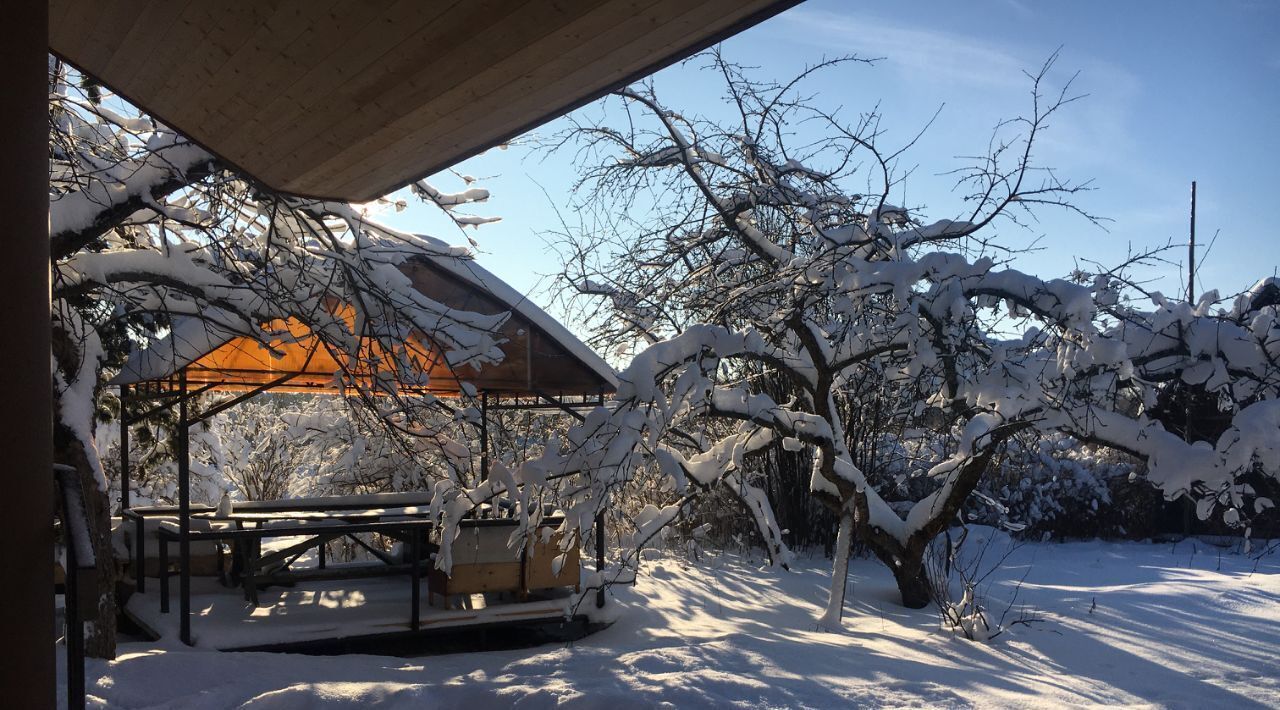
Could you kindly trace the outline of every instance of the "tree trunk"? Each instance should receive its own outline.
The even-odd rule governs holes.
[[[928,546],[928,539],[916,538],[905,546],[881,532],[863,530],[861,536],[863,541],[883,564],[887,566],[893,575],[900,594],[903,606],[914,609],[925,608],[932,600],[931,588],[923,559]]]
[[[900,565],[891,568],[900,593],[903,605],[908,608],[917,609],[924,608],[929,605],[932,600],[931,589],[923,562],[923,551],[916,553],[909,553],[903,557]]]
[[[86,452],[79,439],[62,424],[55,421],[55,462],[75,467],[79,476],[84,496],[95,563],[97,582],[97,619],[86,625],[85,651],[88,656],[99,658],[114,658],[116,653],[116,596],[117,570],[111,535],[110,503],[108,494],[101,490]]]
[[[90,458],[97,454],[87,450],[83,441],[62,419],[64,393],[54,388],[54,462],[74,468],[79,476],[83,493],[89,532],[94,553],[97,582],[97,618],[86,624],[85,652],[89,657],[114,658],[116,653],[117,609],[116,588],[118,577],[111,528],[111,504],[108,491],[101,487]],[[68,364],[76,361],[72,356],[78,351],[65,330],[55,327],[53,331],[53,350],[62,374],[73,370]]]
[[[947,497],[931,503],[929,518],[913,532],[905,542],[868,523],[866,493],[855,493],[854,501],[861,513],[857,532],[859,537],[892,572],[900,592],[904,606],[915,609],[924,608],[932,602],[932,593],[924,562],[930,542],[947,528],[956,517],[963,503],[976,487],[996,450],[1008,437],[1032,425],[1026,421],[1018,421],[1002,425],[991,432],[981,452],[964,462],[960,471],[951,482]]]
[[[821,627],[831,630],[840,630],[847,585],[848,568],[851,549],[854,512],[851,505],[846,505],[841,512],[834,559],[831,586],[827,608],[818,623]]]

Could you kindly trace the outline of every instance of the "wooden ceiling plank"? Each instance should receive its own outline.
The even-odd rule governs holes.
[[[208,42],[217,46],[217,51],[208,54],[202,68],[203,81],[186,83],[172,89],[171,100],[184,106],[196,107],[211,114],[223,104],[214,102],[214,93],[230,84],[254,86],[260,74],[266,74],[260,70],[258,75],[243,75],[235,72],[237,58],[245,48],[265,31],[275,31],[277,43],[287,43],[292,37],[292,25],[278,23],[279,16],[291,10],[289,0],[274,0],[270,2],[245,3],[233,12],[225,12],[219,15],[216,28],[208,37]],[[316,0],[317,9],[323,9],[324,0]]]
[[[118,86],[127,96],[146,98],[145,104],[152,112],[175,121],[181,121],[193,112],[187,107],[175,106],[161,90],[174,73],[193,71],[193,48],[202,44],[207,25],[214,11],[198,0],[185,2],[180,14],[171,25],[163,42],[148,42],[139,45],[135,50],[144,58],[137,63],[138,71],[131,77],[121,77]],[[99,77],[109,83],[109,77]]]
[[[56,25],[52,20],[52,7],[49,29],[51,39],[57,37],[60,46],[66,49],[62,54],[69,62],[80,63],[87,59],[83,55],[91,30],[97,23],[99,16],[106,11],[105,4],[94,4],[86,8],[73,1],[69,0],[64,4],[62,21]]]
[[[78,50],[85,43],[89,28],[95,25],[98,16],[105,11],[105,3],[95,3],[86,8],[83,3],[72,0],[50,0],[49,11],[49,30],[52,47],[54,38],[58,39],[57,45],[67,50]]]
[[[53,46],[52,38],[60,33],[69,33],[69,24],[73,13],[80,9],[77,4],[69,0],[48,0],[48,15],[49,29],[51,40],[50,45]]]
[[[423,107],[411,112],[417,116],[425,108],[453,102],[464,108],[472,95],[482,90],[480,84],[515,81],[531,66],[543,61],[564,45],[559,38],[576,34],[591,37],[618,25],[617,3],[606,4],[579,2],[574,8],[582,13],[562,15],[553,26],[537,23],[546,16],[545,7],[532,3],[511,16],[482,42],[475,42],[445,57],[433,67],[430,76],[416,76],[399,91],[379,86],[383,99],[362,95],[348,115],[338,122],[316,126],[321,131],[313,141],[312,150],[304,151],[296,144],[276,163],[281,173],[303,174],[347,164],[354,143],[345,136],[367,136],[375,130],[387,141],[395,141],[423,124],[401,120],[389,121],[380,101],[393,101],[398,105]],[[481,72],[467,74],[466,68],[488,61],[488,68]],[[491,49],[493,45],[501,46],[501,52]],[[516,77],[502,77],[514,73]]]
[[[370,95],[357,97],[345,124],[321,126],[321,143],[326,148],[309,156],[297,154],[288,156],[298,162],[289,166],[301,172],[308,162],[327,161],[332,154],[350,147],[352,142],[343,136],[366,135],[373,125],[388,131],[387,140],[395,140],[397,132],[407,133],[417,127],[396,122],[385,123],[386,104],[399,107],[398,113],[403,115],[405,106],[437,105],[445,97],[454,96],[464,103],[475,90],[469,88],[480,75],[470,71],[473,66],[497,63],[505,66],[523,68],[527,63],[529,53],[543,51],[546,37],[584,20],[605,28],[616,21],[611,9],[598,3],[579,2],[573,5],[572,12],[548,20],[544,8],[536,6],[508,19],[480,42],[471,43],[460,52],[455,52],[433,67],[429,75],[421,74],[407,82],[403,90],[385,92],[382,96]]]
[[[475,99],[482,119],[472,120],[471,115],[456,111],[447,115],[425,115],[419,111],[396,122],[406,125],[417,125],[419,129],[387,145],[376,146],[369,143],[387,133],[381,132],[335,156],[310,174],[347,187],[390,174],[384,171],[384,157],[432,145],[456,149],[458,143],[447,143],[460,132],[480,129],[485,138],[497,137],[519,126],[518,119],[564,89],[583,84],[606,86],[618,81],[652,61],[652,56],[683,46],[719,19],[726,27],[730,22],[711,4],[690,6],[678,0],[669,0],[660,11],[681,7],[687,11],[670,20],[670,24],[689,28],[669,40],[657,51],[636,33],[620,32],[622,38],[608,33],[595,37],[581,47],[581,51],[560,56],[524,74],[514,73],[508,68],[496,65],[491,71],[498,77],[508,77],[506,82],[493,88],[485,97]],[[543,85],[544,91],[526,95],[515,101],[509,101],[507,89],[512,84],[527,80],[534,75],[561,77]],[[609,61],[596,65],[583,61],[581,54],[593,54],[598,47],[614,47]],[[597,67],[602,65],[613,68],[602,75]]]
[[[348,77],[343,81],[335,84],[326,92],[312,91],[296,99],[340,108],[338,122],[326,111],[315,111],[291,117],[285,113],[272,117],[274,121],[266,133],[255,137],[256,150],[249,154],[273,165],[277,172],[289,169],[283,164],[295,158],[299,151],[332,149],[329,145],[316,144],[335,122],[349,125],[360,116],[360,104],[353,98],[380,82],[403,82],[400,76],[411,77],[422,72],[422,67],[434,67],[447,60],[453,49],[478,44],[467,32],[478,32],[485,36],[496,31],[513,12],[545,13],[548,6],[535,2],[514,3],[509,0],[494,0],[486,3],[462,3],[456,12],[449,12],[424,25],[361,67],[341,67],[338,71]],[[375,125],[386,120],[385,115],[364,116],[363,125]]]
[[[372,16],[363,5],[337,0],[328,0],[321,6],[313,0],[286,0],[250,34],[214,79],[188,99],[195,104],[207,107],[210,112],[203,129],[210,135],[219,135],[227,131],[245,130],[245,117],[255,115],[269,100],[286,86],[289,73],[303,71],[328,55],[331,49],[331,38],[311,30],[311,21],[308,16],[316,13],[331,16],[336,24],[358,23],[363,19],[371,22]],[[265,72],[262,68],[281,60],[289,62],[286,71]]]
[[[138,95],[139,78],[156,71],[156,62],[171,62],[182,55],[169,46],[169,39],[180,34],[184,15],[195,16],[195,12],[186,0],[174,0],[170,2],[159,0],[155,4],[158,9],[152,12],[146,12],[135,25],[108,66],[101,69],[98,75],[103,81],[124,91],[126,96]],[[159,64],[165,68],[171,64]],[[163,42],[156,38],[164,38]]]
[[[575,85],[607,86],[650,64],[648,56],[629,67],[615,58],[605,64],[613,67],[605,81],[593,75],[587,63],[581,63],[576,71],[566,69],[557,75],[560,79],[544,86],[548,93],[526,96],[513,102],[500,93],[491,96],[488,102],[480,102],[479,119],[457,114],[450,117],[411,115],[404,118],[426,128],[395,144],[373,147],[371,143],[382,135],[370,136],[347,155],[355,156],[347,166],[328,165],[325,169],[336,173],[317,172],[303,176],[293,189],[299,192],[322,188],[330,192],[337,190],[353,190],[362,185],[391,185],[405,178],[394,175],[394,168],[386,163],[387,157],[412,152],[416,154],[457,155],[468,152],[461,141],[448,142],[457,134],[464,134],[469,145],[485,144],[504,139],[524,125],[517,120],[534,113],[548,101],[548,97],[570,92]],[[705,6],[701,6],[683,16],[692,30],[666,43],[654,56],[684,47],[706,33],[707,22],[714,24],[715,20],[704,16]],[[363,176],[354,176],[352,170],[364,168]],[[633,49],[646,45],[633,42],[628,45]],[[430,169],[429,160],[424,160],[423,169]],[[726,28],[732,21],[721,21]]]
[[[84,27],[93,29],[83,35],[77,50],[87,63],[97,66],[105,65],[121,46],[123,40],[145,4],[145,0],[122,0],[118,2],[104,2],[97,4],[92,15],[86,12],[86,19],[90,24]]]
[[[121,80],[133,77],[146,61],[146,52],[140,50],[149,44],[148,39],[165,35],[183,11],[184,3],[173,0],[151,0],[139,13],[129,32],[123,37],[117,50],[102,71],[102,77],[111,77],[122,84]]]
[[[637,34],[615,25],[610,31],[586,33],[588,40],[576,43],[574,50],[538,64],[524,57],[516,59],[524,65],[498,65],[476,77],[474,84],[487,85],[484,96],[468,96],[464,102],[439,100],[396,122],[409,130],[402,133],[389,130],[376,136],[368,136],[308,175],[313,179],[328,181],[332,184],[347,184],[357,178],[382,173],[379,154],[392,154],[405,149],[429,152],[432,146],[441,145],[459,127],[475,127],[500,122],[497,135],[521,125],[507,120],[510,110],[534,108],[548,103],[550,95],[544,92],[521,94],[514,86],[523,83],[535,83],[538,76],[558,71],[564,72],[555,85],[565,87],[601,85],[599,67],[615,63],[619,52],[637,53],[619,68],[619,79],[633,69],[630,65],[646,60],[650,53],[647,42],[636,39]],[[715,9],[674,0],[663,0],[649,6],[648,15],[652,17],[667,11],[684,11],[684,15],[715,15]],[[550,37],[546,39],[554,46],[562,46],[566,37]],[[394,138],[392,143],[381,141],[384,137]],[[644,20],[633,20],[628,27]]]
[[[189,50],[199,60],[191,62],[196,70],[190,74],[178,71],[168,72],[169,80],[161,89],[172,106],[187,107],[188,114],[197,116],[197,122],[207,118],[212,106],[196,102],[192,99],[218,79],[224,67],[250,37],[244,29],[260,27],[274,12],[279,4],[278,0],[255,0],[254,2],[230,3],[212,18],[200,46]]]
[[[332,38],[330,55],[296,78],[291,77],[273,99],[258,109],[249,122],[254,130],[229,139],[227,150],[242,155],[250,154],[257,147],[256,142],[295,129],[300,115],[323,114],[335,106],[334,97],[341,86],[367,71],[407,38],[428,28],[451,9],[452,3],[430,4],[430,12],[425,12],[421,0],[402,0],[392,6],[382,15],[356,32]]]

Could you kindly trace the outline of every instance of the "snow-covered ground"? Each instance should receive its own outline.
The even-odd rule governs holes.
[[[1019,578],[1027,575],[1017,598],[1036,612],[1039,622],[1016,626],[990,643],[973,643],[940,631],[935,610],[910,611],[895,605],[891,578],[878,563],[860,559],[851,567],[851,596],[843,634],[818,630],[813,623],[825,600],[829,562],[800,559],[795,572],[763,571],[746,558],[708,555],[695,564],[676,559],[651,560],[638,587],[616,590],[625,608],[617,624],[574,645],[408,659],[370,656],[323,657],[195,651],[176,645],[125,644],[115,663],[90,662],[87,672],[91,706],[130,708],[250,708],[599,707],[614,710],[636,707],[1048,706],[1063,704],[1239,708],[1280,706],[1280,552],[1256,560],[1202,544],[1086,543],[1025,545],[1015,551],[991,588],[988,603],[998,617]]]

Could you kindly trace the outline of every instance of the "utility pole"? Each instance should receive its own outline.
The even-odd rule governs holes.
[[[1187,296],[1188,302],[1194,305],[1195,293],[1195,282],[1194,284],[1196,265],[1195,259],[1196,225],[1196,181],[1192,181],[1191,186],[1190,221],[1190,236],[1188,248],[1189,262]]]
[[[1188,246],[1188,267],[1187,298],[1188,304],[1194,307],[1195,291],[1195,251],[1196,229],[1196,180],[1191,182],[1190,221],[1190,236]],[[1192,395],[1191,391],[1184,384],[1184,441],[1191,444]],[[1189,537],[1191,532],[1193,500],[1189,489],[1183,504],[1183,527],[1184,537]]]

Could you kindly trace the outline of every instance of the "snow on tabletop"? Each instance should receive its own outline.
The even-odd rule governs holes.
[[[305,657],[285,654],[217,653],[168,644],[125,643],[116,662],[88,661],[89,707],[137,708],[452,707],[812,707],[891,706],[966,707],[1157,706],[1238,708],[1275,707],[1280,698],[1275,659],[1280,655],[1280,559],[1274,554],[1256,562],[1197,542],[1160,545],[1094,542],[1026,545],[1014,552],[993,586],[986,606],[1000,612],[1018,579],[1027,574],[1017,599],[1035,609],[1042,622],[1016,626],[990,643],[972,643],[940,630],[935,610],[909,611],[895,604],[893,583],[883,565],[866,559],[853,559],[843,633],[818,632],[814,620],[826,598],[830,562],[822,558],[796,560],[793,573],[760,570],[760,561],[712,555],[695,566],[674,558],[650,560],[637,586],[616,588],[618,620],[612,627],[569,645],[411,659],[371,656]]]
[[[290,510],[303,510],[309,508],[324,510],[333,506],[367,506],[371,509],[395,508],[430,505],[431,501],[430,491],[406,491],[400,492],[304,497],[295,497],[270,501],[235,501],[235,510],[239,511],[286,507]]]

